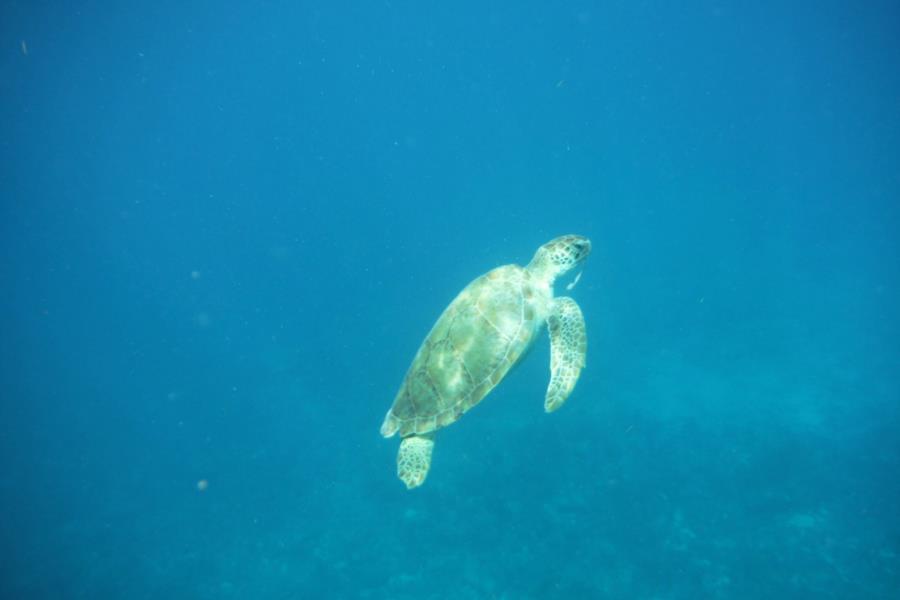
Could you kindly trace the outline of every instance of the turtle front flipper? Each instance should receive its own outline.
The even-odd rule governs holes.
[[[406,485],[409,490],[423,484],[429,471],[434,443],[433,434],[423,434],[421,435],[414,435],[404,438],[401,442],[397,459],[397,475]]]
[[[560,297],[553,300],[547,323],[551,342],[551,377],[545,400],[545,411],[552,412],[559,408],[566,400],[574,388],[582,369],[585,365],[586,349],[586,331],[584,319],[580,308],[572,298]]]

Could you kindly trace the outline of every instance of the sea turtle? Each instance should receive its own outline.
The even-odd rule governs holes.
[[[410,489],[423,485],[430,466],[435,431],[452,423],[478,403],[496,386],[527,351],[546,322],[551,343],[550,380],[543,406],[548,413],[558,409],[571,393],[585,364],[586,344],[585,324],[580,308],[572,298],[553,296],[553,284],[557,277],[583,262],[591,250],[591,242],[583,236],[565,235],[540,246],[528,266],[509,265],[498,267],[472,281],[447,307],[421,345],[381,426],[381,434],[386,438],[398,433],[402,439],[397,459],[397,475]]]

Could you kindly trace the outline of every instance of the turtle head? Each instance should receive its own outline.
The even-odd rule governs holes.
[[[547,279],[551,285],[556,278],[584,262],[591,250],[591,243],[588,238],[577,235],[566,235],[554,239],[540,247],[527,267],[532,274],[542,279]]]

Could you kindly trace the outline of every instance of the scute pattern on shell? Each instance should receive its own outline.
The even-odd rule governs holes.
[[[508,265],[493,270],[470,283],[444,311],[419,349],[383,426],[383,433],[388,435],[396,430],[402,436],[427,433],[450,424],[483,399],[503,378],[532,342],[539,325],[535,320],[538,312],[534,305],[536,296],[530,274],[517,265]]]

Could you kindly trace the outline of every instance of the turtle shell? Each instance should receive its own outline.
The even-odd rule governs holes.
[[[422,344],[415,357],[382,427],[382,435],[389,436],[398,432],[402,436],[428,433],[452,423],[483,399],[503,378],[527,350],[544,321],[540,307],[543,295],[528,271],[515,264],[494,269],[470,283],[453,301],[442,314]]]

